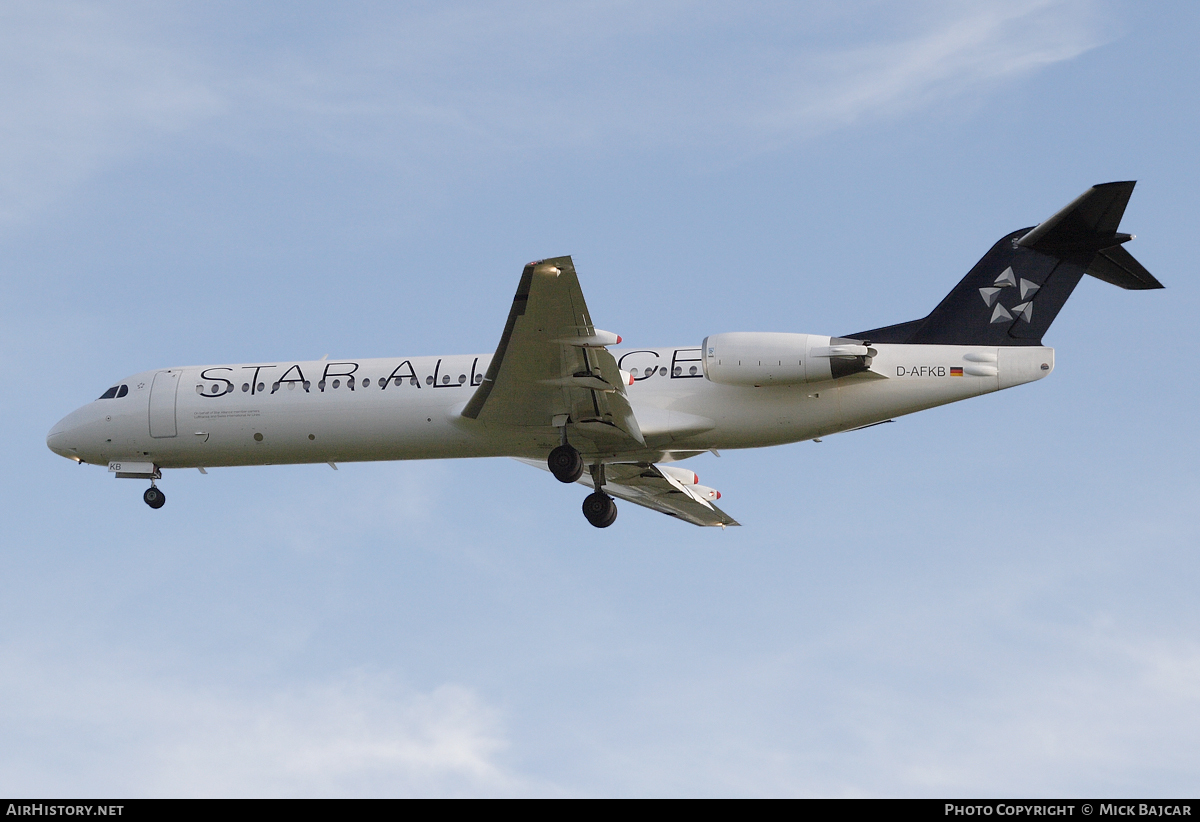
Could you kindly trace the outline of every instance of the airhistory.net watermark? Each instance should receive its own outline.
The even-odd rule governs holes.
[[[8,816],[122,816],[125,805],[77,804],[50,804],[41,802],[26,804],[8,803],[4,815]]]

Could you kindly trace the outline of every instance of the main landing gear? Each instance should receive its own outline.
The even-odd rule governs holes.
[[[599,528],[605,528],[613,524],[617,516],[617,506],[612,498],[601,490],[604,483],[604,463],[598,463],[590,467],[595,491],[584,499],[582,509],[585,517],[592,526]]]
[[[165,494],[153,484],[144,493],[143,498],[144,502],[153,509],[160,509],[165,503]]]
[[[613,524],[617,516],[617,508],[613,499],[601,490],[604,483],[604,463],[598,463],[590,467],[595,491],[584,499],[582,509],[585,517],[590,524],[598,528],[605,528]],[[579,451],[568,443],[564,426],[562,433],[562,443],[550,452],[547,462],[549,470],[561,483],[575,483],[584,473],[584,461]]]
[[[617,516],[617,506],[612,498],[601,491],[597,490],[585,498],[582,508],[585,517],[592,526],[599,528],[605,528],[613,524]]]
[[[564,436],[564,443],[550,451],[548,459],[548,467],[555,478],[564,483],[574,483],[583,475],[584,465],[582,457],[576,449],[565,441]]]

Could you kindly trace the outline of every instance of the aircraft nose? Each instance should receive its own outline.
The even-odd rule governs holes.
[[[78,418],[78,412],[73,412],[55,424],[47,436],[46,441],[49,449],[60,456],[79,461],[77,435],[79,427]]]

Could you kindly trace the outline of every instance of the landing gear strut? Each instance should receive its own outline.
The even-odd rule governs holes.
[[[617,516],[617,507],[613,499],[601,490],[604,483],[604,466],[602,462],[590,467],[595,491],[584,499],[582,509],[585,517],[592,526],[599,528],[605,528],[613,524]]]
[[[144,502],[153,509],[160,509],[165,503],[165,495],[162,491],[152,484],[144,493],[143,498]]]
[[[584,468],[583,460],[579,452],[572,446],[565,442],[563,444],[553,449],[548,458],[548,467],[555,478],[564,483],[572,483],[576,481],[582,476]]]

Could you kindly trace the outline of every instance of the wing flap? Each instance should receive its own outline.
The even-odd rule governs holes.
[[[605,491],[616,498],[669,515],[698,526],[739,526],[740,524],[715,505],[690,492],[676,480],[651,463],[610,463],[605,465]],[[548,472],[545,462],[527,459],[518,459],[524,463]],[[578,482],[588,488],[592,487],[591,477],[585,474]]]
[[[604,490],[613,496],[675,517],[698,526],[739,526],[740,524],[715,505],[689,492],[687,488],[652,464],[606,464]],[[590,481],[581,480],[581,484],[590,485]]]

